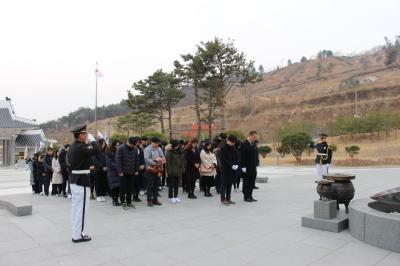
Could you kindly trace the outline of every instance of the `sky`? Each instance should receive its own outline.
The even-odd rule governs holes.
[[[127,97],[127,92],[135,81],[145,78],[157,69],[172,70],[174,61],[182,54],[194,52],[198,42],[210,40],[217,36],[226,40],[233,39],[237,48],[245,53],[257,66],[261,64],[267,70],[282,64],[290,58],[294,62],[299,61],[302,56],[314,56],[319,50],[328,49],[346,54],[363,52],[383,43],[385,35],[391,38],[400,34],[399,24],[400,0],[337,0],[333,1],[321,0],[248,0],[244,1],[228,0],[148,0],[144,1],[58,0],[2,0],[0,4],[0,98],[11,97],[17,116],[44,122],[61,117],[80,107],[95,107],[95,66],[97,61],[104,76],[98,80],[98,106],[116,103]]]

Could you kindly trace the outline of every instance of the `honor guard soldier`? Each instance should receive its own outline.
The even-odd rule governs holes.
[[[90,172],[89,168],[91,164],[91,156],[100,153],[100,149],[94,137],[86,132],[86,125],[80,126],[71,131],[73,133],[75,141],[72,144],[68,152],[68,160],[71,171],[71,176],[70,185],[72,196],[72,208],[71,212],[72,226],[72,242],[76,243],[90,241],[92,238],[84,234],[84,226],[86,218],[91,181],[90,183]]]
[[[330,165],[332,158],[332,146],[327,144],[327,134],[322,133],[320,136],[318,143],[315,145],[316,153],[316,158],[315,160],[317,172],[318,177],[322,180],[323,176],[328,174],[329,165]]]

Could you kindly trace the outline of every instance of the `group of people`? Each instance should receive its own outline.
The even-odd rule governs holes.
[[[256,169],[259,165],[257,132],[251,130],[246,141],[241,142],[232,135],[228,136],[222,133],[212,140],[199,141],[194,138],[189,141],[177,140],[172,140],[168,143],[161,143],[160,138],[134,137],[129,137],[127,142],[113,141],[109,144],[102,138],[95,140],[97,153],[90,155],[89,173],[90,199],[96,199],[101,202],[106,201],[107,196],[111,197],[113,206],[121,206],[125,209],[134,208],[133,202],[141,202],[140,196],[146,197],[148,207],[162,205],[159,200],[161,190],[166,186],[168,187],[168,197],[172,203],[180,203],[179,188],[181,187],[183,192],[188,194],[188,199],[196,199],[195,190],[198,181],[200,191],[207,197],[214,197],[210,190],[215,187],[216,192],[221,195],[221,204],[226,205],[236,204],[231,199],[232,185],[237,192],[242,178],[243,182],[242,191],[246,202],[256,201],[252,195],[252,191],[255,187]],[[32,158],[27,158],[27,163],[30,169],[32,190],[34,194],[63,196],[71,198],[70,177],[72,173],[67,156],[71,144],[65,144],[58,152],[49,147],[45,154],[36,153]]]
[[[51,195],[68,197],[70,198],[71,193],[67,186],[68,176],[68,167],[66,159],[66,154],[69,147],[69,144],[58,151],[54,151],[53,148],[48,148],[45,154],[35,153],[31,159],[28,155],[26,159],[26,163],[30,171],[30,183],[32,187],[32,193],[35,194],[48,196]],[[51,185],[51,191],[50,188],[50,183]]]
[[[93,136],[86,131],[86,126],[82,126],[72,130],[75,140],[71,145],[67,144],[56,152],[51,148],[47,148],[46,154],[35,154],[33,158],[26,161],[31,170],[31,181],[33,193],[49,196],[51,182],[52,186],[51,194],[71,198],[72,202],[71,218],[72,222],[72,241],[76,243],[90,241],[91,237],[83,233],[88,198],[104,202],[107,196],[111,197],[113,206],[120,206],[124,209],[135,208],[132,202],[141,202],[140,196],[147,196],[147,206],[151,207],[163,205],[159,200],[161,190],[167,184],[169,200],[173,203],[180,203],[179,192],[180,186],[188,195],[188,199],[196,199],[195,191],[197,182],[205,197],[213,197],[210,188],[214,187],[219,194],[222,205],[227,206],[236,204],[231,198],[232,185],[238,191],[241,178],[243,181],[242,189],[245,202],[254,202],[253,194],[259,161],[257,131],[251,131],[245,141],[241,142],[233,135],[220,134],[213,140],[199,141],[194,138],[187,142],[180,140],[172,140],[168,143],[162,143],[158,137],[129,137],[127,142],[113,141],[109,144],[102,138],[96,140]]]

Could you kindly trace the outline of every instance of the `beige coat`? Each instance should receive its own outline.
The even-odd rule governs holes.
[[[62,184],[63,182],[62,174],[61,173],[61,168],[58,159],[53,158],[52,161],[53,176],[52,177],[52,184]]]
[[[201,163],[200,168],[200,172],[201,176],[215,176],[216,174],[216,169],[213,164],[217,165],[217,160],[215,155],[211,152],[210,152],[207,154],[203,149],[200,154]]]

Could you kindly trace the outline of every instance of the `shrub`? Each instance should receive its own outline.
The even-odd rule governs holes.
[[[360,148],[359,146],[353,146],[355,145],[351,146],[345,147],[345,150],[348,155],[352,158],[356,155],[359,154]]]
[[[262,156],[264,158],[272,151],[271,147],[267,145],[262,145],[264,146],[261,146],[258,148],[259,152]]]
[[[285,153],[288,153],[288,150],[296,159],[297,162],[301,161],[301,158],[302,154],[307,147],[309,147],[311,140],[311,138],[309,134],[302,132],[298,132],[300,133],[294,133],[286,135],[282,140],[281,145],[282,148]]]

